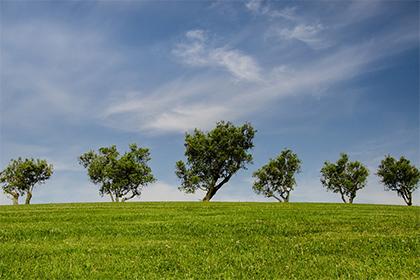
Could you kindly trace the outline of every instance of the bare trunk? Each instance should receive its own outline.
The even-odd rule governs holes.
[[[115,196],[115,202],[119,202],[119,197],[117,196]]]
[[[285,203],[289,202],[289,200],[290,192],[286,192],[286,196],[282,196],[284,200],[284,202],[287,202]]]
[[[18,202],[19,194],[16,192],[12,192],[14,193],[10,193],[12,197],[13,205],[17,205],[20,203]]]
[[[214,196],[217,191],[218,190],[214,187],[211,187],[207,192],[205,196],[202,201],[205,202],[206,202],[210,201],[213,196]]]
[[[340,191],[341,197],[344,203],[348,203],[347,202],[345,198],[345,196],[342,190],[341,191],[341,186],[339,190]]]
[[[112,194],[110,192],[109,196],[110,195],[112,203],[113,201],[114,203],[114,198]]]
[[[29,205],[32,197],[32,192],[30,191],[28,191],[27,194],[25,201],[25,204]]]
[[[272,197],[274,197],[278,202],[282,203],[284,201],[282,199],[273,195]]]
[[[407,206],[411,206],[412,204],[412,193],[410,193],[404,194],[403,192],[402,196],[407,205]]]
[[[226,183],[227,183],[233,174],[234,173],[230,174],[226,177],[219,183],[217,184],[218,179],[216,179],[215,178],[214,183],[208,190],[205,197],[204,197],[202,201],[207,202],[211,200],[211,199],[220,188]]]

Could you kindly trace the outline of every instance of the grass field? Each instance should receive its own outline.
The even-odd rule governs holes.
[[[368,205],[281,203],[221,203],[163,202],[159,203],[123,203],[60,204],[0,207],[0,279],[69,279],[76,278],[111,279],[318,279],[322,278],[363,279],[420,279],[420,260],[419,207]]]

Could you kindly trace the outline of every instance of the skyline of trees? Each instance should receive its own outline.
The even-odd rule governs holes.
[[[252,163],[253,155],[249,152],[254,146],[253,141],[256,131],[249,122],[237,127],[229,122],[219,121],[214,129],[206,132],[196,129],[191,133],[185,133],[185,151],[186,161],[176,161],[175,174],[181,181],[180,190],[191,194],[201,189],[205,194],[203,201],[210,201],[221,187],[226,184],[235,173],[241,169],[246,169],[247,165]],[[140,195],[143,187],[156,181],[148,164],[151,158],[149,149],[139,147],[135,144],[130,144],[128,152],[120,155],[115,145],[99,148],[98,153],[92,150],[85,153],[78,158],[80,164],[87,169],[90,180],[95,184],[100,184],[99,194],[103,195],[109,195],[113,202],[123,202]],[[252,187],[255,193],[286,202],[289,201],[290,193],[296,185],[295,175],[301,171],[301,162],[297,155],[288,148],[284,148],[281,153],[253,173],[254,181]],[[44,160],[38,159],[24,159],[20,157],[16,160],[12,159],[9,164],[0,174],[0,186],[5,194],[12,199],[14,205],[19,204],[19,198],[26,194],[25,204],[30,204],[34,185],[43,183],[50,178],[53,173],[53,166]],[[343,203],[353,203],[358,191],[366,186],[369,170],[359,161],[350,162],[347,154],[342,153],[336,163],[326,161],[321,169],[321,184],[329,191],[340,194]],[[387,191],[395,191],[409,206],[413,204],[413,192],[418,189],[420,180],[420,170],[406,158],[402,156],[398,161],[388,154],[378,167],[376,174]]]

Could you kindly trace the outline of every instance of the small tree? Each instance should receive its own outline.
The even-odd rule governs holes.
[[[254,191],[258,194],[262,194],[269,198],[272,197],[276,199],[280,202],[289,202],[290,193],[294,188],[296,184],[295,173],[299,173],[300,171],[301,162],[295,153],[294,153],[289,149],[284,149],[276,159],[270,159],[268,163],[256,171],[252,176],[257,178],[253,185]]]
[[[207,192],[202,201],[209,201],[216,193],[239,169],[244,168],[246,164],[252,162],[252,155],[248,152],[253,146],[253,138],[256,132],[249,123],[236,127],[232,123],[222,121],[217,123],[216,127],[212,130],[206,133],[197,129],[191,134],[186,133],[185,140],[185,155],[187,158],[187,165],[182,161],[176,162],[176,174],[182,181],[181,186],[179,189],[188,193],[193,193],[198,189]]]
[[[3,190],[6,194],[11,196],[14,205],[17,205],[19,197],[26,194],[25,204],[30,204],[34,187],[37,184],[43,183],[48,179],[49,179],[53,172],[53,166],[48,164],[46,160],[34,159],[23,159],[19,157],[17,160],[12,160],[9,164],[0,174],[0,182],[2,185]]]
[[[324,166],[321,170],[321,182],[327,190],[331,191],[335,193],[340,193],[342,199],[344,203],[353,203],[357,191],[365,187],[367,178],[369,174],[368,169],[361,163],[357,161],[353,162],[349,162],[348,156],[343,153],[339,159],[336,164],[328,162],[324,162]]]
[[[385,186],[385,190],[390,191],[396,191],[398,195],[402,197],[408,206],[412,206],[412,194],[419,186],[420,177],[420,173],[419,169],[409,163],[411,162],[402,156],[398,161],[394,158],[388,155],[381,162],[378,168],[377,174],[382,182]]]
[[[95,184],[100,184],[100,193],[102,196],[106,194],[110,195],[112,202],[123,202],[141,195],[142,188],[156,181],[152,173],[151,169],[147,164],[150,159],[150,154],[148,149],[139,147],[135,144],[129,145],[130,151],[120,156],[115,145],[108,147],[103,147],[99,149],[99,154],[92,151],[87,152],[79,157],[79,163],[86,168],[91,181]]]

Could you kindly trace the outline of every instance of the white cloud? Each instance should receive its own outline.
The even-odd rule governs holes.
[[[206,37],[205,32],[202,30],[196,29],[198,30],[191,30],[187,32],[186,33],[186,37],[190,39],[193,39],[201,41],[205,41]]]
[[[280,10],[272,10],[270,13],[271,17],[277,18],[281,18],[286,19],[291,21],[295,21],[299,20],[298,16],[296,14],[297,7],[286,7]]]
[[[245,55],[240,52],[236,50],[231,50],[224,48],[218,48],[213,50],[209,54],[209,58],[216,63],[223,66],[235,76],[241,80],[256,81],[261,80],[259,67],[253,58],[249,56]]]
[[[325,29],[322,24],[299,24],[291,28],[273,27],[267,36],[270,37],[278,37],[281,41],[281,39],[288,40],[297,40],[306,44],[314,49],[320,49],[325,48],[330,46],[330,42],[322,35],[322,31]]]
[[[323,33],[325,27],[320,23],[308,23],[306,18],[297,16],[296,11],[298,7],[287,7],[280,9],[274,9],[268,4],[263,3],[261,0],[251,0],[244,5],[253,13],[263,16],[267,16],[271,19],[268,30],[265,36],[267,38],[276,38],[280,40],[297,40],[304,43],[314,49],[321,49],[330,46],[331,44],[326,38]],[[278,19],[287,20],[285,21],[279,21]]]
[[[246,8],[250,10],[251,12],[256,13],[264,13],[265,9],[266,9],[264,5],[262,0],[251,0],[246,3],[245,4]]]
[[[197,76],[190,79],[177,79],[166,84],[156,89],[148,95],[144,95],[140,94],[118,102],[112,102],[104,112],[103,117],[108,125],[121,129],[131,131],[145,131],[157,133],[168,132],[184,132],[199,127],[205,129],[212,127],[216,121],[223,119],[237,119],[236,110],[232,110],[231,105],[224,102],[232,98],[226,93],[233,92],[237,85],[232,81],[223,77],[205,76]]]
[[[315,58],[308,59],[302,64],[299,59],[294,65],[280,64],[265,72],[261,71],[266,78],[258,83],[237,83],[221,73],[210,73],[198,74],[185,78],[171,81],[152,91],[149,95],[132,96],[126,100],[113,102],[108,105],[103,116],[111,126],[132,131],[147,131],[156,133],[175,132],[182,132],[198,127],[204,129],[212,127],[217,120],[246,120],[249,115],[263,110],[270,103],[286,96],[301,95],[317,95],[325,91],[330,86],[349,79],[368,71],[371,63],[411,47],[416,40],[416,36],[405,33],[398,29],[393,34],[388,33],[382,36],[378,36],[375,41],[369,41],[344,47]],[[226,52],[218,53],[216,49],[211,49],[206,56],[192,55],[187,57],[193,61],[206,61],[223,60],[226,68],[232,63],[232,69],[243,69],[237,72],[247,76],[247,67],[242,68],[236,65],[237,59],[233,58],[231,63],[229,55],[225,58]],[[399,34],[400,41],[393,40],[394,34]],[[209,52],[218,58],[210,58]],[[207,49],[202,44],[202,49]]]
[[[144,127],[145,129],[152,130],[179,131],[184,131],[199,127],[208,128],[212,126],[219,120],[228,115],[228,109],[221,105],[217,105],[209,106],[205,104],[194,104],[189,106],[177,107],[173,108],[173,109],[163,113],[158,116],[151,122]]]
[[[123,61],[119,53],[111,49],[106,43],[106,39],[100,33],[74,28],[61,24],[52,24],[47,21],[33,21],[29,20],[23,23],[6,23],[1,28],[1,41],[2,55],[1,66],[2,70],[1,77],[2,83],[1,96],[7,103],[2,103],[1,125],[6,126],[12,123],[28,131],[43,128],[39,123],[56,123],[84,121],[95,116],[101,108],[95,93],[112,74],[117,81],[117,77],[113,70]]]
[[[294,21],[298,20],[298,18],[296,14],[296,11],[297,7],[286,7],[280,10],[274,9],[267,3],[266,2],[265,4],[263,0],[251,0],[247,2],[246,1],[245,6],[246,8],[253,13],[259,15],[267,16],[270,18],[280,18],[292,21]]]
[[[225,46],[214,48],[209,46],[206,42],[205,32],[202,30],[193,30],[186,32],[186,41],[177,45],[173,52],[183,63],[194,66],[220,67],[230,72],[235,77],[240,80],[249,81],[261,81],[260,73],[260,69],[256,61],[251,56],[247,55],[240,51],[235,49],[231,49]]]

